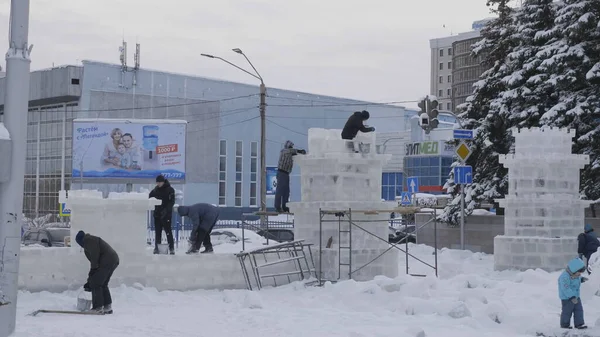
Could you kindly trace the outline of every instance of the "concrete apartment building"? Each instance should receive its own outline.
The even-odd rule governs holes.
[[[472,93],[472,86],[478,79],[485,69],[480,64],[480,58],[475,58],[471,57],[471,46],[481,39],[480,34],[480,30],[490,19],[485,19],[472,23],[473,30],[455,35],[430,40],[431,60],[430,94],[437,96],[440,103],[440,108],[445,110],[452,111],[459,105],[465,102],[466,98]]]

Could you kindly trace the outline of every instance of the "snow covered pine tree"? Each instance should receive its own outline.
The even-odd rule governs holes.
[[[474,167],[474,183],[465,187],[465,214],[471,214],[476,204],[485,201],[490,201],[503,195],[507,189],[506,172],[499,164],[497,154],[507,152],[511,144],[506,127],[505,116],[501,114],[500,107],[495,103],[499,96],[504,90],[503,78],[509,75],[505,61],[507,55],[511,52],[514,41],[512,37],[515,29],[513,22],[513,10],[509,5],[510,0],[488,0],[487,4],[498,17],[486,25],[482,30],[482,40],[473,45],[473,57],[478,57],[488,70],[483,73],[480,80],[474,84],[474,94],[468,97],[466,103],[458,107],[465,128],[475,130],[476,135],[470,147],[473,152],[466,163]],[[454,188],[454,180],[450,171],[450,178],[444,187],[455,197],[445,208],[439,218],[450,225],[455,226],[459,223],[460,215],[460,197],[458,189]]]
[[[546,62],[550,77],[547,81],[554,86],[554,90],[559,95],[557,103],[542,116],[542,123],[552,126],[576,129],[576,137],[573,149],[574,153],[590,155],[590,164],[582,170],[581,189],[583,198],[595,200],[600,198],[600,136],[599,132],[600,98],[600,0],[565,0],[558,3],[555,24],[556,31],[561,33],[561,38],[556,40],[552,45],[554,53]]]

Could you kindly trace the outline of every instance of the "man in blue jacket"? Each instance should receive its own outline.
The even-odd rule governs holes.
[[[585,264],[580,258],[576,258],[568,262],[567,268],[563,271],[558,280],[558,293],[562,303],[562,309],[560,317],[560,324],[561,328],[570,329],[572,328],[570,324],[572,315],[574,318],[574,325],[576,329],[586,329],[587,327],[584,322],[584,313],[580,296],[580,284],[588,280],[580,275],[585,271]]]
[[[584,227],[584,233],[581,233],[578,237],[578,253],[580,258],[585,257],[586,261],[586,268],[589,275],[590,271],[589,266],[589,261],[592,255],[597,251],[600,246],[600,242],[594,230],[590,224],[586,224]]]
[[[195,254],[199,252],[200,246],[204,244],[205,250],[200,253],[213,253],[213,247],[210,238],[211,233],[219,218],[219,209],[217,206],[205,203],[198,203],[190,206],[175,206],[175,210],[181,216],[185,216],[189,217],[193,225],[193,228],[190,237],[190,246],[186,254]]]

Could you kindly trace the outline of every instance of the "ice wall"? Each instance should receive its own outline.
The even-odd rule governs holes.
[[[75,237],[78,231],[82,230],[87,233],[102,237],[121,255],[139,254],[146,254],[147,241],[147,227],[148,211],[153,210],[156,205],[160,205],[161,201],[154,198],[149,199],[146,193],[110,193],[108,198],[103,198],[101,191],[87,190],[73,190],[68,192],[68,199],[65,191],[61,191],[59,197],[71,211],[71,249],[77,251],[81,248],[75,243]]]
[[[508,168],[509,190],[505,198],[497,200],[505,210],[505,234],[494,238],[494,252],[495,266],[496,270],[513,269],[528,269],[539,268],[549,271],[563,270],[569,260],[577,256],[577,235],[583,231],[584,223],[584,210],[592,202],[581,200],[579,195],[580,171],[589,161],[589,156],[572,154],[572,139],[575,135],[575,131],[555,128],[534,128],[515,131],[515,154],[500,155],[499,162]]]
[[[296,239],[303,239],[314,245],[315,263],[319,269],[319,242],[326,247],[328,240],[332,237],[332,244],[330,248],[323,248],[322,255],[322,277],[327,280],[348,279],[348,266],[339,267],[340,252],[339,247],[351,247],[352,270],[357,270],[375,258],[372,263],[353,274],[353,279],[360,281],[373,279],[377,274],[395,278],[398,274],[398,252],[393,249],[385,253],[389,246],[387,242],[389,212],[398,205],[393,202],[381,202],[381,189],[382,167],[392,156],[375,153],[375,133],[359,133],[355,141],[362,144],[363,153],[355,153],[348,148],[347,141],[341,139],[341,130],[311,128],[308,134],[308,154],[295,156],[295,165],[301,168],[301,191],[302,201],[288,204],[294,216]],[[340,222],[325,222],[320,230],[320,209],[327,211],[352,209],[351,220],[357,225],[350,228],[349,216],[342,217]],[[341,249],[342,263],[349,263],[349,250]],[[385,211],[375,214],[364,214],[364,210],[376,210]],[[335,215],[326,215],[323,220],[336,220]],[[343,231],[351,230],[351,242],[349,233],[339,233],[340,223]],[[359,226],[377,236],[376,237],[357,227]]]

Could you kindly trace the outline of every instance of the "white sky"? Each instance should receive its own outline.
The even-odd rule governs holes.
[[[321,94],[380,102],[412,100],[429,93],[430,59],[429,39],[470,30],[472,22],[491,16],[483,0],[422,0],[418,1],[380,0],[305,0],[299,1],[265,0],[31,0],[31,10],[29,43],[34,44],[32,70],[67,64],[76,64],[85,59],[119,63],[119,48],[123,35],[128,43],[128,64],[132,64],[136,41],[141,44],[141,67],[256,84],[252,77],[218,60],[201,57],[201,53],[214,54],[246,67],[243,57],[232,52],[232,48],[241,48],[252,61],[265,80],[267,86]],[[9,0],[0,0],[0,53],[7,50]]]

